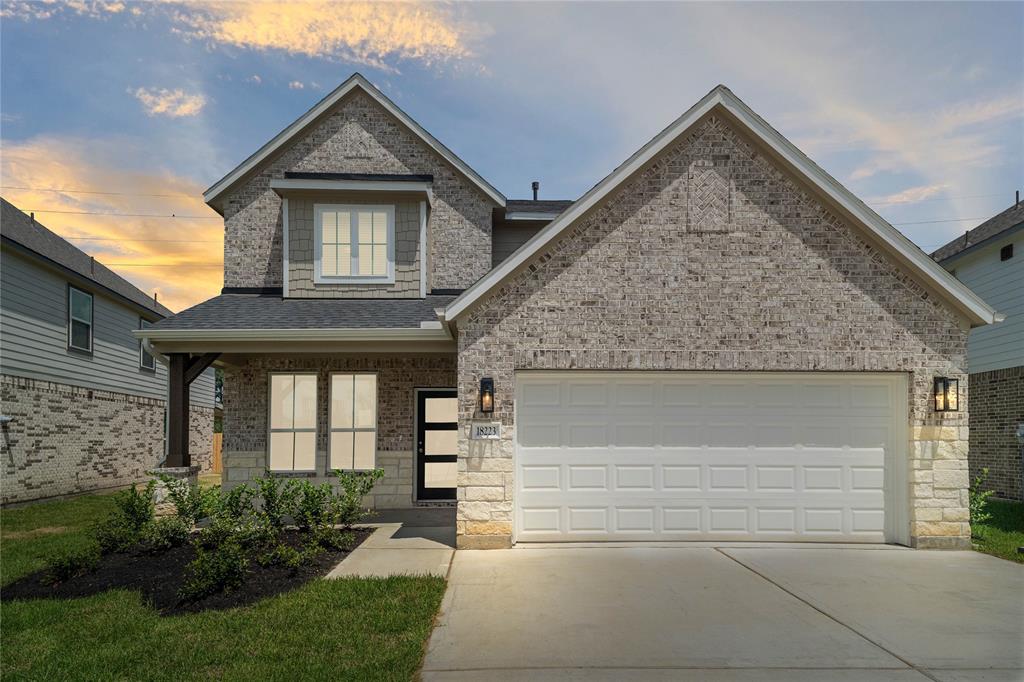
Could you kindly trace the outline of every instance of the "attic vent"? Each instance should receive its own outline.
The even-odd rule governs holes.
[[[1013,257],[1013,245],[1012,243],[1002,247],[1000,251],[1000,261],[1007,261]]]

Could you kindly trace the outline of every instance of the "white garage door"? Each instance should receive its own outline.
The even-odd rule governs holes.
[[[665,373],[634,372],[578,373],[524,372],[516,376],[516,466],[515,531],[517,541],[732,540],[904,542],[905,510],[895,491],[905,489],[906,377],[898,374]]]

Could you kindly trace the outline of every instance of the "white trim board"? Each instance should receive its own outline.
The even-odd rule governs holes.
[[[970,319],[973,327],[1000,321],[1003,317],[844,187],[770,126],[726,87],[719,85],[601,181],[504,261],[446,306],[446,319],[453,320],[465,312],[489,292],[526,265],[529,260],[579,219],[602,202],[611,193],[687,132],[715,108],[726,111],[749,134],[775,153],[798,174],[866,228],[885,249]]]
[[[259,149],[229,173],[205,191],[203,196],[206,203],[212,205],[231,187],[258,166],[270,156],[305,130],[349,93],[357,89],[361,90],[373,99],[434,151],[452,165],[479,188],[484,194],[501,207],[505,207],[505,197],[467,164],[417,123],[360,74],[355,73],[338,87]]]

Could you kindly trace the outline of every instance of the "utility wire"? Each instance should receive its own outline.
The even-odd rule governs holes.
[[[218,240],[185,240],[163,239],[137,239],[105,238],[77,236],[69,237],[65,236],[64,239],[71,240],[96,241],[134,242],[154,242],[177,243],[223,243]]]
[[[169,214],[171,215],[153,214],[115,213],[80,211],[58,210],[24,209],[23,212],[35,213],[58,214],[89,215],[115,217],[138,217],[161,218],[195,219],[218,220],[224,220],[219,216],[205,216],[183,215]]]
[[[167,197],[198,198],[202,195],[196,194],[180,194],[140,193],[118,192],[92,191],[52,188],[45,188],[18,186],[0,186],[0,189],[31,191],[39,191],[63,193],[84,194],[111,196],[134,196]]]

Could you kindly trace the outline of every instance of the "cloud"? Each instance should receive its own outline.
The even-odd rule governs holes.
[[[899,192],[883,196],[865,199],[865,202],[871,205],[878,205],[901,204],[915,203],[929,199],[943,193],[948,189],[948,185],[944,184],[935,184],[908,188]]]
[[[292,81],[288,84],[288,88],[294,90],[300,90],[305,88],[304,84],[300,81]]]
[[[245,82],[254,84],[259,86],[262,82],[262,78],[257,74],[253,74],[245,79]]]
[[[217,294],[222,284],[223,224],[219,216],[202,203],[202,186],[194,180],[139,164],[144,170],[130,169],[127,159],[133,155],[145,159],[145,146],[126,138],[87,139],[44,136],[18,142],[5,141],[0,167],[4,182],[4,196],[22,210],[36,212],[36,220],[107,265],[148,294],[159,292],[159,301],[176,311]],[[118,217],[95,215],[101,213],[123,213],[196,216],[173,218]],[[86,214],[56,213],[52,211],[74,211]],[[91,194],[82,192],[113,192],[118,194]],[[41,190],[76,190],[80,192]]]
[[[118,1],[90,0],[66,0],[62,2],[55,0],[10,0],[4,2],[0,13],[0,17],[12,19],[29,20],[40,20],[49,19],[62,12],[68,12],[78,15],[99,18],[108,15],[122,13],[126,8],[126,3]]]
[[[328,0],[302,0],[297,2],[266,1],[258,2],[184,3],[175,16],[183,34],[215,44],[258,50],[272,50],[318,58],[328,58],[387,69],[386,60],[416,60],[429,64],[468,57],[470,53],[468,42],[475,31],[475,26],[457,21],[445,5],[401,2],[332,2]]]
[[[174,118],[195,116],[201,112],[206,103],[205,97],[201,94],[187,94],[181,89],[174,90],[150,88],[139,88],[132,93],[143,105],[148,115],[161,115]]]

